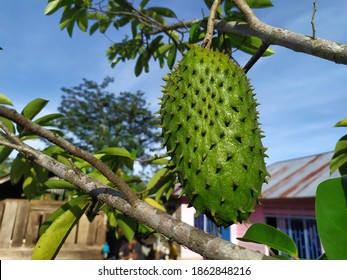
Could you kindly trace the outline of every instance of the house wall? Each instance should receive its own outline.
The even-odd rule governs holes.
[[[194,226],[194,221],[195,209],[192,207],[188,207],[188,203],[182,203],[181,206],[181,220],[186,223]],[[182,246],[181,247],[181,252],[180,259],[203,259],[202,256]]]
[[[231,226],[231,242],[243,247],[258,251],[265,254],[269,253],[268,249],[264,246],[259,244],[239,241],[237,238],[242,237],[250,226],[255,223],[266,223],[266,217],[269,216],[271,217],[276,216],[301,217],[315,217],[314,202],[314,198],[288,198],[286,199],[271,199],[261,200],[260,204],[256,205],[254,213],[250,216],[250,223],[246,223],[234,225]]]

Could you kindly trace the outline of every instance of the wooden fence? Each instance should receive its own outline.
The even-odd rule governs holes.
[[[31,259],[31,255],[38,238],[39,227],[46,219],[50,214],[63,204],[62,202],[52,201],[31,201],[24,199],[6,199],[0,201],[0,259]],[[91,224],[85,215],[84,215],[70,233],[65,243],[58,254],[56,259],[90,259],[102,259],[101,249],[105,241],[106,229],[105,214],[99,214]]]

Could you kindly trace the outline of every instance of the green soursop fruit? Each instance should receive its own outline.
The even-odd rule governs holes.
[[[172,172],[176,172],[183,189],[182,193],[188,197],[196,210],[197,215],[204,213],[218,226],[227,226],[248,219],[261,193],[261,188],[268,175],[264,161],[265,151],[261,141],[262,135],[258,121],[257,104],[248,79],[241,68],[223,53],[206,49],[199,46],[193,46],[185,55],[172,72],[164,77],[166,84],[163,89],[163,94],[160,112],[163,142],[171,159]]]

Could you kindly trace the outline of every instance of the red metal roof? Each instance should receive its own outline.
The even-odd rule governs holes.
[[[318,154],[279,162],[272,164],[267,167],[267,171],[271,174],[271,178],[268,179],[268,184],[263,184],[262,195],[262,199],[287,198],[315,197],[317,185],[321,182],[330,178],[338,177],[340,173],[334,172],[330,177],[330,161],[333,155],[333,152],[328,152],[326,153]]]

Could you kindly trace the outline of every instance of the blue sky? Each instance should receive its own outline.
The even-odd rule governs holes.
[[[57,112],[61,97],[61,87],[71,87],[77,85],[85,78],[100,82],[107,75],[114,77],[115,81],[110,90],[116,93],[123,91],[144,91],[153,111],[158,111],[158,99],[161,95],[162,76],[168,72],[167,68],[161,69],[155,64],[151,65],[151,72],[136,78],[134,74],[134,62],[127,62],[112,69],[107,61],[106,50],[111,43],[105,36],[97,34],[91,36],[76,29],[72,38],[59,29],[59,15],[43,16],[47,0],[8,1],[0,0],[0,46],[4,49],[0,53],[0,93],[5,93],[13,102],[16,109],[21,110],[23,106],[33,99],[41,97],[50,100],[46,113]],[[273,46],[276,54],[260,61],[248,73],[259,103],[260,119],[265,135],[263,142],[268,149],[267,163],[329,151],[333,150],[337,140],[347,132],[344,128],[333,128],[334,124],[347,116],[346,106],[347,102],[346,82],[347,66],[340,65],[310,56],[294,52],[281,47]],[[287,1],[273,0],[274,7],[269,9],[255,10],[258,17],[269,24],[308,35],[312,34],[310,22],[314,0]],[[346,19],[347,1],[339,0],[333,2],[317,0],[317,10],[315,22],[318,37],[347,44],[347,34],[343,28]],[[199,18],[203,6],[201,0],[183,1],[156,0],[149,2],[155,5],[167,3],[174,8],[179,19]],[[235,56],[242,65],[246,62],[249,56],[240,53]],[[123,33],[113,33],[112,39],[115,41],[123,38]]]

